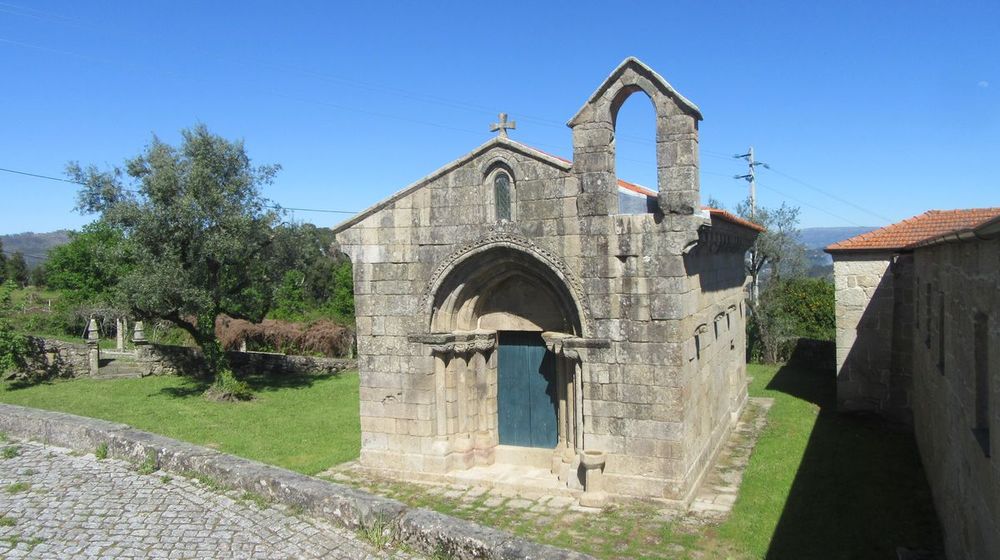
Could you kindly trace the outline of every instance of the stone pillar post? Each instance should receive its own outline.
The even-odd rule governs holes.
[[[116,320],[116,349],[120,352],[124,351],[125,345],[125,332],[127,328],[127,321],[122,317],[118,317]]]
[[[143,363],[144,371],[143,376],[153,375],[154,371],[154,367],[151,355],[149,343],[145,336],[144,329],[144,322],[140,320],[134,323],[132,339],[132,342],[135,347],[136,358]]]
[[[98,376],[100,361],[99,334],[97,323],[95,318],[91,317],[88,324],[87,331],[88,358],[89,370],[90,376]]]

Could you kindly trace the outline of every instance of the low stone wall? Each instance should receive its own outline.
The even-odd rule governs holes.
[[[89,375],[89,347],[83,343],[74,343],[53,339],[29,336],[28,341],[30,350],[25,359],[25,364],[20,370],[9,374],[7,378],[18,379],[48,379],[60,377],[68,378],[85,376]]]
[[[29,337],[31,348],[23,370],[13,374],[12,378],[39,379],[86,377],[91,375],[89,364],[90,347],[83,343],[72,343],[49,338]],[[356,360],[343,358],[332,358],[252,352],[226,352],[235,373],[245,374],[295,375],[300,374],[331,374],[356,367]],[[164,375],[200,376],[205,372],[204,364],[200,349],[190,347],[147,344],[137,346],[134,353],[107,353],[119,359],[128,359],[129,365],[136,368],[141,376]]]
[[[158,468],[182,474],[194,472],[211,478],[221,484],[239,491],[254,492],[274,501],[299,508],[305,513],[354,530],[383,524],[404,543],[427,555],[444,553],[455,559],[515,560],[520,559],[593,560],[588,555],[530,542],[505,532],[424,509],[411,508],[399,502],[341,485],[138,430],[122,424],[0,403],[0,431],[12,437],[33,440],[82,452],[93,452],[100,444],[106,444],[109,457],[140,463],[155,456]]]
[[[274,353],[250,352],[226,352],[227,357],[234,371],[238,374],[260,374],[283,375],[308,374],[330,374],[356,367],[356,361],[352,359],[289,355]],[[199,349],[190,347],[159,345],[150,344],[138,347],[137,358],[143,363],[146,370],[145,375],[201,375],[204,371],[203,359]]]

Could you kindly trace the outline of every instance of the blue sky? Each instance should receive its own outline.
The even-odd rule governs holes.
[[[701,108],[702,193],[733,207],[746,193],[746,184],[731,177],[746,170],[730,156],[751,146],[774,171],[759,171],[759,203],[800,205],[802,226],[882,225],[931,209],[1000,205],[1000,2],[544,2],[298,3],[258,2],[75,2],[0,0],[0,167],[60,177],[67,160],[111,166],[139,153],[153,133],[175,143],[181,129],[200,122],[226,137],[244,139],[252,157],[259,163],[281,163],[283,170],[265,194],[283,206],[355,211],[366,207],[490,139],[489,125],[502,110],[519,123],[511,138],[569,158],[572,138],[565,124],[612,69],[628,55],[640,57]],[[0,172],[0,233],[76,228],[94,218],[73,213],[75,188],[67,184]],[[645,97],[632,96],[619,117],[618,171],[620,177],[654,187],[653,111]],[[335,214],[296,212],[294,218],[330,226],[343,219]]]

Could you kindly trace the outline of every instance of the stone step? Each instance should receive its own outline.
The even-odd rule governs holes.
[[[140,363],[136,361],[127,359],[118,358],[109,361],[100,367],[97,374],[92,378],[100,379],[138,378],[142,376],[142,369]]]

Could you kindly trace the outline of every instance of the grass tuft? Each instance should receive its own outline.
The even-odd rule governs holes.
[[[393,546],[398,539],[398,530],[387,517],[380,513],[367,523],[362,524],[358,531],[360,537],[369,543],[378,552],[383,551]]]
[[[9,516],[0,516],[0,527],[11,527],[16,525],[16,520]]]
[[[260,494],[249,491],[244,491],[240,497],[240,501],[253,503],[257,508],[262,510],[268,508],[271,503],[270,499]]]
[[[0,454],[3,459],[10,459],[14,458],[18,456],[20,452],[19,446],[15,446],[5,446]]]
[[[103,460],[107,459],[108,455],[108,444],[105,442],[103,442],[97,446],[94,453],[97,460]]]
[[[30,489],[32,485],[26,482],[15,482],[7,485],[6,490],[9,494],[14,494],[26,491]]]

